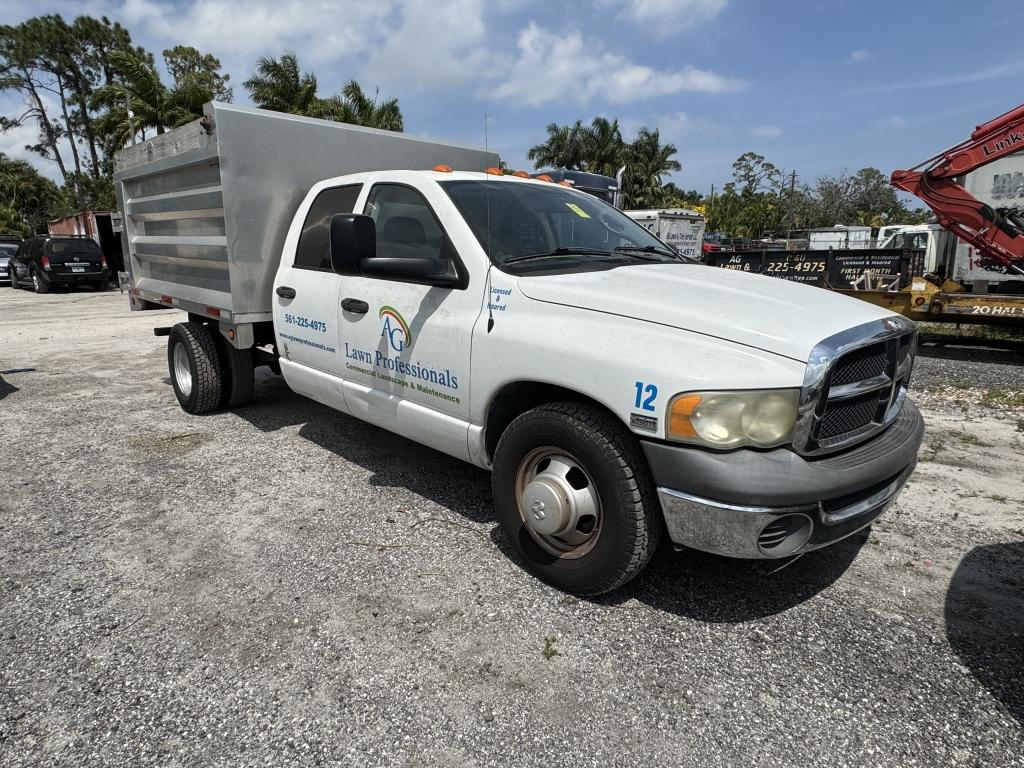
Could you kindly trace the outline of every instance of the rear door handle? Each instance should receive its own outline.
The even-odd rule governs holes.
[[[364,301],[352,298],[344,298],[341,303],[342,309],[345,311],[360,314],[366,314],[369,309],[368,303]]]
[[[290,287],[284,286],[279,286],[276,290],[276,294],[280,297],[286,299],[294,299],[296,295],[295,289]]]

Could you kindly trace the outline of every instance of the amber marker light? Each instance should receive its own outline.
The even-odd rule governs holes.
[[[698,436],[690,420],[691,416],[700,403],[702,398],[699,394],[686,394],[675,397],[670,406],[668,431],[669,435],[677,437],[694,438]]]

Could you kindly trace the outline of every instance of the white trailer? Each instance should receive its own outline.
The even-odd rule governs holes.
[[[857,226],[835,225],[837,226],[812,229],[809,233],[809,250],[865,249],[871,246],[871,228],[866,226]]]
[[[695,211],[681,208],[670,209],[653,209],[625,211],[626,215],[653,233],[663,241],[670,245],[681,255],[688,258],[699,259],[702,252],[702,243],[705,226],[705,218]]]

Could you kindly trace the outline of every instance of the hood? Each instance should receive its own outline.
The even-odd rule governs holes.
[[[534,300],[618,315],[724,339],[804,362],[817,342],[843,330],[892,315],[890,312],[860,300],[794,282],[736,271],[693,264],[646,264],[593,272],[519,277],[518,286],[524,295]]]

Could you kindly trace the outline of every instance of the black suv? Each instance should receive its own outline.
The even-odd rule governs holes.
[[[9,268],[12,287],[16,288],[29,283],[37,293],[46,293],[54,286],[75,286],[87,284],[100,291],[107,288],[109,275],[106,260],[98,244],[89,237],[59,236],[33,236],[21,243],[16,254],[10,259]]]

